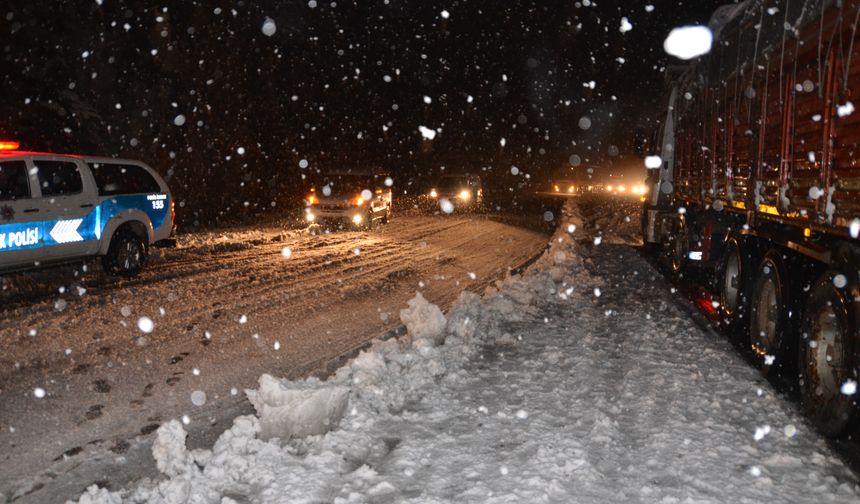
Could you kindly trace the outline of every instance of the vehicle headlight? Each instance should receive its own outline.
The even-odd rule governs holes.
[[[470,190],[462,190],[458,195],[460,199],[465,200],[466,200],[470,199],[472,195]]]
[[[362,222],[363,218],[360,214],[357,214],[352,217],[353,224],[359,224]]]
[[[618,192],[624,193],[626,191],[626,187],[624,185],[620,185],[619,187],[618,185]]]
[[[611,185],[607,185],[606,188],[606,190],[610,192],[613,191],[613,186]]]
[[[575,190],[575,186],[571,185],[568,189],[568,193],[573,193]]]
[[[314,222],[316,217],[315,214],[308,210],[307,212],[306,210],[306,220],[309,222]]]
[[[361,206],[365,203],[365,199],[363,197],[359,196],[353,200],[353,201],[356,206]]]
[[[558,185],[554,185],[554,191],[559,193],[560,189]]]
[[[307,196],[306,200],[309,205],[313,205],[319,203],[318,198],[314,195],[316,194],[311,194]]]
[[[430,196],[433,198],[437,198],[438,196],[437,190],[433,189],[430,192]]]

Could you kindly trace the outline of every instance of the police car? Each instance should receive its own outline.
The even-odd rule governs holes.
[[[49,264],[101,257],[104,268],[108,273],[132,277],[141,270],[150,245],[172,245],[175,215],[173,199],[165,182],[152,168],[139,161],[74,155],[20,151],[18,142],[0,142],[0,273],[23,270]]]

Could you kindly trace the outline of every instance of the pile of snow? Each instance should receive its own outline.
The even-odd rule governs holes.
[[[418,292],[415,297],[408,302],[408,308],[400,310],[400,318],[402,323],[406,326],[408,334],[414,342],[421,340],[426,340],[434,346],[444,341],[444,331],[446,323],[445,317],[441,310],[435,305],[429,302]]]
[[[292,382],[279,380],[267,374],[259,377],[259,390],[245,390],[260,419],[260,437],[265,440],[276,438],[287,440],[294,438],[325,434],[339,423],[347,407],[349,392],[347,387],[322,385],[315,379],[309,379],[304,382]]]

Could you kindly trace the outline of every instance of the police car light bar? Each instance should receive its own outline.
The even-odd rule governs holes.
[[[0,151],[5,150],[16,150],[20,147],[20,143],[19,142],[11,141],[0,141]]]

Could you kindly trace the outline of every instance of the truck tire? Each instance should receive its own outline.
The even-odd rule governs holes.
[[[801,401],[806,414],[824,434],[833,437],[851,434],[856,431],[860,413],[857,402],[857,393],[850,389],[857,386],[858,374],[857,336],[860,329],[860,289],[856,276],[852,277],[834,270],[825,273],[815,284],[808,299],[802,320],[801,328],[804,339],[798,348]]]
[[[730,236],[726,242],[723,257],[719,267],[717,276],[720,306],[719,307],[720,323],[732,337],[741,338],[744,345],[748,344],[749,305],[752,298],[752,274],[755,262],[753,247],[736,236]]]
[[[682,277],[687,264],[687,255],[689,252],[689,237],[687,225],[684,219],[678,219],[673,222],[672,232],[669,238],[667,256],[669,271],[673,278],[677,280]]]
[[[132,231],[125,229],[121,229],[116,232],[112,238],[107,254],[102,259],[103,269],[110,274],[127,277],[132,277],[138,274],[142,268],[145,261],[147,252],[143,241]]]
[[[764,375],[776,374],[777,371],[785,371],[793,365],[794,360],[788,360],[788,348],[791,341],[790,328],[788,321],[790,309],[788,302],[790,294],[785,265],[778,251],[769,251],[758,267],[752,289],[752,296],[749,311],[749,337],[750,345],[761,370]]]

